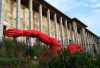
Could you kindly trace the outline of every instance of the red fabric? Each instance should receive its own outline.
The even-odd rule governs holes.
[[[81,45],[75,44],[70,44],[69,46],[68,44],[67,51],[72,54],[79,53],[83,53],[83,49],[79,46]]]

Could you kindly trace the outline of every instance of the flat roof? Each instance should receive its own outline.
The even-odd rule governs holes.
[[[72,21],[74,21],[80,24],[85,27],[89,27],[86,25],[77,18],[72,18]]]
[[[71,18],[61,11],[55,7],[51,5],[51,4],[44,0],[40,0],[43,2],[43,5],[49,8],[52,7],[50,8],[59,13],[64,17],[68,19],[72,19]]]
[[[87,31],[96,37],[98,38],[100,37],[91,31],[92,30],[86,29],[86,31]]]

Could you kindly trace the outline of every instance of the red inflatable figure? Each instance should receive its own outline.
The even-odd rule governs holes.
[[[5,34],[6,36],[16,38],[21,36],[24,37],[36,37],[37,38],[42,42],[50,46],[49,51],[52,53],[57,54],[59,50],[60,52],[62,50],[62,46],[55,38],[51,37],[50,37],[42,32],[34,30],[25,30],[13,29],[9,29],[5,31]],[[67,51],[73,54],[74,53],[78,52],[82,52],[82,48],[78,45],[74,44],[70,44],[67,48]]]

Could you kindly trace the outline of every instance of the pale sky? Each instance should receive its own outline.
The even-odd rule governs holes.
[[[94,33],[100,36],[100,0],[44,0],[46,1],[61,11],[68,16],[72,18],[75,17],[77,18],[88,26],[89,31],[90,30]]]

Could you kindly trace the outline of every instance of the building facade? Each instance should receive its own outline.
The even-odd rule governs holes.
[[[54,7],[43,0],[0,0],[0,38],[2,41],[3,33],[3,27],[6,26],[8,30],[8,28],[26,29],[33,29],[44,32],[45,33],[52,37],[54,37],[61,42],[63,46],[66,46],[71,43],[76,43],[81,45],[81,47],[85,48],[87,52],[91,52],[92,53],[96,51],[94,51],[95,49],[98,54],[99,52],[99,45],[97,44],[98,38],[98,36],[94,34],[94,33],[87,29],[87,25],[86,25],[76,18],[71,18],[66,15]],[[20,38],[21,41],[27,41],[27,38],[22,38],[24,37]],[[34,39],[30,39],[31,43],[33,43]]]

